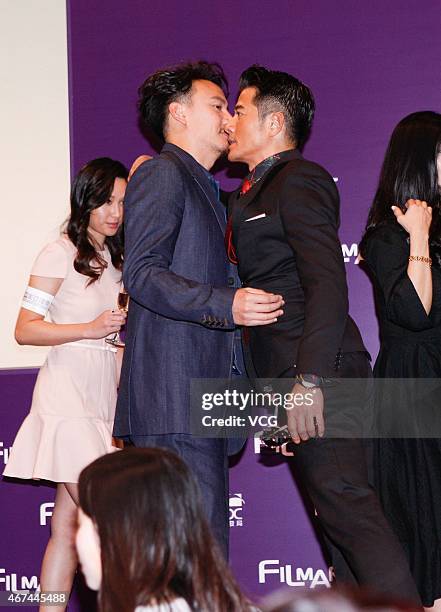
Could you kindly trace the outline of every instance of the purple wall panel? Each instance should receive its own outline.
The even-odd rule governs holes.
[[[255,62],[292,72],[311,86],[316,97],[317,111],[313,133],[304,154],[322,164],[337,178],[342,200],[342,242],[351,245],[358,242],[375,185],[388,136],[396,122],[404,115],[415,110],[440,107],[439,85],[436,78],[436,62],[441,46],[438,30],[441,11],[437,0],[428,0],[423,7],[415,0],[403,3],[398,0],[385,4],[380,0],[367,4],[362,0],[338,2],[286,0],[277,3],[228,0],[222,3],[190,1],[183,5],[174,1],[110,0],[106,1],[72,0],[69,6],[72,165],[75,172],[86,160],[102,154],[114,156],[129,164],[139,153],[153,151],[139,129],[136,111],[136,90],[146,75],[159,67],[185,59],[203,57],[221,62],[230,80],[233,102],[235,85],[242,69]],[[362,328],[369,348],[375,355],[378,346],[370,286],[362,273],[354,265],[352,256],[348,268],[352,312]],[[223,187],[234,187],[238,182],[223,176]]]
[[[51,511],[51,507],[42,505],[53,502],[54,490],[49,483],[32,483],[9,479],[1,481],[0,494],[0,504],[2,509],[0,575],[0,590],[10,590],[26,588],[26,583],[37,586],[41,560],[49,532],[50,518],[45,514]],[[0,455],[1,472],[7,461],[9,448],[21,423],[29,409],[37,370],[18,370],[0,371],[1,414]]]
[[[440,108],[438,59],[441,55],[439,28],[441,10],[438,0],[419,2],[344,0],[329,2],[322,0],[282,0],[277,3],[227,0],[223,3],[168,0],[69,0],[68,4],[71,146],[73,172],[93,156],[110,155],[129,165],[138,154],[153,151],[139,129],[136,107],[137,88],[147,74],[162,66],[190,58],[204,58],[222,63],[229,78],[233,103],[235,86],[241,70],[255,62],[293,73],[310,85],[316,97],[317,111],[313,133],[304,155],[324,165],[337,179],[342,201],[341,238],[347,260],[351,312],[359,324],[369,349],[375,357],[378,344],[370,283],[356,264],[354,246],[359,240],[390,131],[402,116],[416,110]],[[231,469],[231,563],[246,591],[259,596],[280,585],[283,576],[309,587],[326,582],[325,562],[285,459],[281,455],[263,456],[250,440],[242,459]],[[0,589],[6,586],[1,581],[6,574],[38,575],[39,557],[47,535],[46,528],[38,526],[39,503],[51,500],[52,489],[8,483],[1,488],[6,547],[2,547],[5,558],[0,561]],[[1,438],[7,447],[28,407],[33,374],[6,374],[0,377],[1,400],[7,399]],[[234,188],[238,182],[224,170],[219,173],[224,188]],[[278,573],[263,575],[263,562]]]

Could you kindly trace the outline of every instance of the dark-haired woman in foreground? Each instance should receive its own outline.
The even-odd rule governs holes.
[[[57,483],[56,499],[51,524],[51,535],[43,560],[40,582],[42,591],[70,591],[77,563],[74,541],[78,496],[77,481],[82,469],[99,456],[112,451],[112,430],[116,403],[117,381],[116,350],[105,342],[105,336],[119,330],[126,316],[115,310],[121,280],[123,200],[127,181],[127,171],[121,163],[107,158],[99,158],[84,166],[73,183],[71,195],[71,213],[65,234],[42,250],[35,261],[16,325],[15,335],[19,344],[53,346],[40,371],[35,385],[31,409],[18,432],[4,475],[24,479],[43,479]],[[49,606],[50,611],[63,610],[65,606]]]
[[[250,611],[250,607],[240,592],[220,551],[211,534],[206,521],[198,487],[186,464],[175,453],[159,448],[128,448],[120,452],[102,457],[83,470],[79,480],[79,527],[76,538],[78,553],[82,569],[89,587],[98,591],[99,612],[236,612]]]
[[[424,605],[441,611],[441,394],[439,388],[430,381],[411,379],[439,379],[441,375],[441,217],[440,213],[441,153],[441,115],[434,112],[418,112],[405,117],[394,130],[385,157],[379,183],[360,248],[361,254],[372,273],[376,291],[381,338],[381,346],[374,370],[375,377],[385,379],[399,379],[394,386],[380,381],[382,392],[377,394],[377,421],[379,438],[376,443],[375,462],[376,482],[385,512],[407,553],[412,571]]]

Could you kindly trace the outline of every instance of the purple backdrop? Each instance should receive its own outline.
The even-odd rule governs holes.
[[[324,165],[337,179],[342,201],[341,237],[350,287],[351,312],[360,326],[369,349],[375,357],[378,345],[371,287],[356,263],[356,250],[388,138],[395,123],[407,113],[424,109],[439,109],[440,6],[438,0],[421,2],[341,0],[333,3],[322,0],[281,0],[277,3],[228,0],[219,4],[190,0],[183,4],[175,0],[70,0],[68,7],[71,142],[72,169],[75,173],[85,161],[105,154],[129,164],[140,154],[153,151],[139,129],[136,110],[137,87],[156,68],[193,57],[219,61],[229,76],[233,102],[235,85],[240,72],[252,62],[291,72],[310,85],[316,97],[317,111],[313,133],[304,155]],[[264,455],[250,442],[243,458],[231,469],[231,561],[237,576],[248,592],[259,596],[288,581],[293,588],[327,583],[326,569],[314,531],[285,460],[280,454]],[[11,572],[27,576],[37,575],[47,529],[38,525],[39,503],[52,500],[52,489],[9,484],[2,486],[2,504],[6,538],[0,569],[0,589]],[[1,395],[8,398],[2,436],[4,447],[11,445],[15,431],[28,408],[33,376],[21,373],[0,377]],[[223,171],[220,176],[224,188],[233,188],[238,183]]]

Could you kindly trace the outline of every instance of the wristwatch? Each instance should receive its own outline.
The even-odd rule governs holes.
[[[323,377],[318,376],[313,374],[297,374],[296,381],[304,387],[310,389],[320,387],[323,383]]]

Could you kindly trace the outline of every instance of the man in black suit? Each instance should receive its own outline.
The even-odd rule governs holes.
[[[363,408],[353,404],[357,394],[343,397],[334,379],[369,378],[370,372],[369,359],[357,327],[348,314],[348,297],[344,264],[338,235],[339,217],[339,197],[334,181],[328,172],[318,165],[303,158],[300,151],[309,133],[314,112],[314,100],[308,88],[291,75],[254,66],[242,73],[234,116],[227,128],[229,135],[229,160],[247,163],[250,171],[241,189],[231,195],[228,242],[230,259],[237,262],[242,284],[281,294],[285,300],[284,315],[270,326],[247,328],[244,338],[245,363],[252,379],[292,379],[292,392],[313,398],[286,411],[288,430],[297,446],[294,458],[318,515],[318,519],[330,545],[337,579],[356,582],[418,602],[418,597],[402,548],[385,519],[374,491],[369,484],[363,444],[359,438],[363,428]],[[347,437],[341,437],[341,423],[349,427]]]

